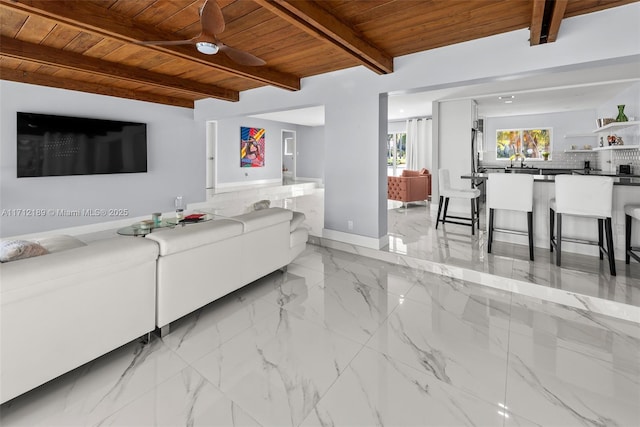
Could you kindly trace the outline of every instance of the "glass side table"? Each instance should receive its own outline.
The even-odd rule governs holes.
[[[129,226],[121,228],[117,230],[117,234],[126,236],[130,236],[143,237],[153,232],[153,230],[164,228],[173,228],[176,224],[171,222],[168,220],[162,220],[160,225],[154,225],[152,224],[148,227],[142,227],[138,224],[133,224]]]

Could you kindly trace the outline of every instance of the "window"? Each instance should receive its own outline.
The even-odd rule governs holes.
[[[399,176],[406,167],[406,132],[399,133],[392,133],[388,134],[387,153],[388,176]]]

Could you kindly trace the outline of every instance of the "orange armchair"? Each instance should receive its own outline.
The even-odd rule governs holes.
[[[418,201],[423,201],[429,199],[431,195],[431,190],[432,186],[431,175],[427,169],[423,169],[419,171],[404,170],[401,176],[398,177],[388,176],[388,199],[400,201],[404,203]]]

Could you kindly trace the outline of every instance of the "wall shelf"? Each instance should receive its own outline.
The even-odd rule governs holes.
[[[591,151],[596,151],[615,150],[627,150],[640,149],[640,145],[613,145],[611,146],[600,147],[596,147]]]
[[[638,126],[640,125],[640,121],[628,121],[626,122],[614,122],[599,128],[593,131],[593,133],[598,133],[606,131],[618,129],[617,130],[623,129],[629,127]]]

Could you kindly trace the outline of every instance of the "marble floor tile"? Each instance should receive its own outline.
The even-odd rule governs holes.
[[[372,349],[430,375],[444,383],[468,392],[490,403],[503,402],[505,395],[505,382],[508,345],[508,330],[493,326],[490,321],[479,323],[468,323],[436,301],[431,304],[418,303],[411,300],[405,300],[391,314],[366,345]],[[488,306],[485,315],[489,316]]]
[[[210,304],[176,321],[171,324],[171,333],[162,338],[163,343],[188,363],[192,362],[213,351],[226,341],[254,324],[267,314],[276,311],[277,307],[262,300],[256,296],[257,292],[253,292],[248,296],[246,290],[242,289],[236,292]],[[276,271],[275,275],[282,274]]]
[[[500,413],[500,407],[486,402],[436,379],[432,376],[381,354],[368,349],[363,349],[336,382],[321,399],[319,403],[300,426],[306,427],[313,426],[390,426],[503,426],[504,417]]]
[[[96,425],[104,426],[217,426],[221,427],[260,426],[256,421],[194,370],[190,368],[186,368],[179,373],[146,393],[122,409],[97,423]]]
[[[314,408],[322,396],[343,371],[362,346],[282,308],[278,313],[266,317],[259,323],[233,338],[218,349],[194,363],[193,367],[262,425],[267,426],[297,426]]]
[[[186,367],[186,363],[159,340],[155,339],[145,345],[138,342],[132,342],[42,386],[3,405],[0,414],[0,422],[1,426],[28,425],[58,426],[79,425],[92,425],[125,406],[139,396],[152,389]],[[42,362],[46,363],[46,355]]]
[[[381,323],[385,321],[392,310],[398,305],[402,298],[395,295],[360,283],[347,281],[333,276],[328,276],[321,283],[309,287],[294,281],[288,281],[264,298],[301,317],[316,323],[346,337],[363,344],[375,333]]]
[[[636,425],[640,419],[640,374],[638,368],[639,353],[638,348],[630,352],[624,345],[618,346],[615,338],[612,343],[602,342],[598,349],[593,343],[587,351],[578,351],[558,345],[557,337],[543,333],[533,336],[511,333],[509,344],[509,367],[507,375],[507,395],[506,404],[513,413],[543,425],[610,425],[629,426]],[[594,333],[594,342],[599,340]]]

